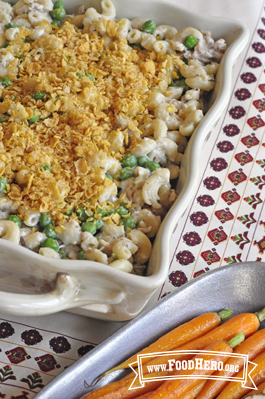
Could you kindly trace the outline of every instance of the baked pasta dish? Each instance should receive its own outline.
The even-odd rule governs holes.
[[[0,237],[47,257],[95,261],[131,273],[144,275],[151,252],[153,242],[162,220],[176,199],[175,185],[184,152],[190,137],[206,112],[209,95],[215,84],[215,75],[227,45],[223,39],[214,40],[210,33],[190,27],[180,30],[170,25],[158,25],[148,18],[117,19],[115,8],[111,0],[102,0],[102,13],[92,8],[80,7],[76,15],[68,15],[62,1],[40,0],[20,0],[13,6],[4,0],[0,2]]]

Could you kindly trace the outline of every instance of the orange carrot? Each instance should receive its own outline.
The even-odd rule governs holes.
[[[242,382],[231,381],[217,397],[217,399],[239,399],[252,389],[242,386]],[[257,385],[265,381],[265,351],[258,356],[253,359],[253,363],[258,364],[250,374],[251,377],[254,383]],[[242,370],[235,376],[239,378],[243,378],[244,374],[244,370]],[[246,383],[246,386],[251,386],[252,382],[248,376]],[[253,390],[252,393],[256,393]]]
[[[199,384],[197,385],[190,390],[185,394],[183,395],[181,399],[193,399],[197,398],[197,396],[200,392],[204,386],[206,381],[204,380],[201,381],[197,383]]]
[[[226,363],[229,367],[231,371],[225,370],[215,372],[213,375],[224,379],[220,380],[208,380],[198,395],[196,399],[212,399],[216,397],[224,388],[230,382],[225,380],[225,378],[233,376],[243,368],[244,364],[244,358],[236,357],[230,357]],[[258,331],[247,339],[237,347],[234,351],[234,353],[248,355],[248,360],[251,360],[265,350],[265,329],[263,329]]]
[[[185,378],[170,380],[166,381],[152,393],[147,396],[148,399],[161,399],[165,398],[170,399],[181,399],[191,390],[200,384],[201,380],[195,377],[200,376],[204,376],[206,377],[214,373],[214,369],[208,367],[196,368],[196,359],[201,360],[203,365],[205,361],[216,362],[217,365],[219,361],[220,362],[225,362],[229,358],[229,354],[233,352],[232,346],[227,342],[222,340],[218,341],[215,341],[206,346],[205,351],[215,352],[210,354],[201,353],[192,358],[194,361],[194,366],[185,370],[185,376],[188,376],[190,378]],[[183,375],[183,370],[180,370],[175,373],[175,375]],[[227,352],[227,357],[222,354],[215,353],[218,352]]]
[[[243,399],[248,398],[252,395],[254,394],[265,393],[265,380],[264,382],[258,385],[257,386],[258,389],[252,392],[247,393],[246,395],[241,398]]]
[[[241,331],[243,331],[244,335],[247,337],[257,331],[260,324],[259,319],[262,320],[263,315],[259,314],[255,315],[250,313],[242,313],[232,318],[201,337],[195,339],[184,345],[179,346],[177,350],[194,350],[203,349],[211,342],[221,340],[229,340]],[[105,399],[116,399],[120,398],[125,399],[130,399],[154,390],[161,385],[164,381],[156,381],[145,383],[144,387],[139,389],[129,390],[130,385],[135,377],[135,373],[133,372],[121,380],[110,384],[88,394],[85,398],[90,399],[94,399],[98,398]],[[166,357],[161,356],[154,359],[143,365],[143,372],[148,374],[149,378],[151,372],[147,369],[147,365],[168,364],[168,356]],[[183,355],[174,356],[174,359],[178,360],[187,359],[191,359],[194,355],[187,354]],[[163,372],[158,373],[154,372],[152,375],[162,376],[169,372]]]
[[[230,310],[225,310],[218,313],[207,313],[197,317],[184,324],[183,324],[172,330],[147,347],[131,357],[127,360],[119,365],[103,374],[103,376],[113,371],[125,368],[129,368],[130,363],[137,362],[137,355],[143,354],[147,354],[164,351],[168,351],[178,347],[199,337],[212,330],[221,323],[222,320],[229,317],[233,312]],[[143,363],[149,359],[142,359]]]
[[[133,382],[133,378],[128,380],[123,380],[117,381],[102,387],[92,392],[85,395],[82,399],[113,399],[117,398],[128,399],[132,399],[137,397],[143,394],[148,393],[156,389],[161,385],[162,385],[163,381],[157,380],[159,381],[153,380],[155,381],[146,382],[143,387],[135,389],[129,390],[130,386]],[[160,375],[158,373],[150,374],[150,378],[154,378]]]
[[[184,345],[178,347],[177,350],[199,350],[203,349],[211,342],[219,340],[224,340],[228,341],[240,332],[243,332],[245,337],[246,338],[257,331],[264,316],[265,311],[262,311],[256,314],[252,313],[242,313],[235,316],[225,322],[211,331],[204,335]],[[151,366],[157,365],[158,358],[154,358],[143,365],[142,369],[144,374],[149,373],[150,367]],[[160,364],[167,363],[168,356],[162,356],[158,359]],[[124,379],[130,378],[134,375],[134,371],[128,375]],[[178,356],[175,356],[175,359],[178,360]]]
[[[155,389],[163,383],[163,380],[158,380],[150,382],[145,382],[144,387],[140,387],[136,389],[130,390],[129,389],[136,375],[133,371],[133,376],[127,379],[123,379],[119,381],[116,381],[100,388],[88,394],[83,399],[94,399],[99,398],[103,399],[116,398],[129,399],[137,397],[145,393]],[[153,379],[167,375],[174,374],[175,371],[172,367],[172,370],[161,371],[157,372],[149,373],[147,378]],[[186,360],[190,359],[193,355],[184,355],[180,356],[181,360]]]
[[[138,396],[137,395],[137,399],[147,399],[148,396],[150,392],[148,392],[142,395]]]

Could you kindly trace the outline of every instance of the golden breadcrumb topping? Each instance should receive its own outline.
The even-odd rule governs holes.
[[[115,39],[115,41],[100,37],[97,33],[85,33],[66,20],[60,29],[45,21],[42,26],[48,34],[33,41],[28,39],[29,29],[21,27],[18,35],[9,45],[5,52],[11,52],[15,58],[9,65],[9,71],[6,77],[12,80],[10,85],[2,89],[2,101],[0,105],[0,113],[3,121],[0,125],[0,175],[8,179],[7,195],[18,207],[18,214],[23,220],[30,209],[50,214],[57,225],[67,217],[62,213],[69,209],[81,206],[88,210],[97,208],[100,195],[114,183],[105,175],[104,163],[113,158],[118,161],[138,143],[142,133],[140,128],[143,124],[152,120],[154,116],[148,113],[147,102],[151,91],[157,89],[165,91],[171,80],[171,73],[175,66],[183,63],[176,54],[169,55],[130,47],[125,39],[118,37],[118,22],[104,20],[107,35]],[[35,92],[45,93],[42,99],[34,99]],[[119,119],[128,120],[125,124],[117,123]],[[118,201],[129,202],[123,195]],[[100,207],[109,207],[110,203],[104,202]],[[117,165],[113,164],[113,171]]]

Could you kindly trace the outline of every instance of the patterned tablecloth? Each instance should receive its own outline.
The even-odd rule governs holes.
[[[232,263],[244,261],[265,261],[265,132],[265,13],[263,0],[225,0],[221,2],[217,0],[186,0],[185,7],[201,12],[206,4],[208,13],[242,20],[250,29],[250,42],[234,67],[231,97],[227,108],[203,150],[200,180],[197,191],[191,204],[179,222],[177,231],[173,234],[170,247],[171,251],[168,277],[158,295],[158,300],[193,278],[212,269]],[[0,398],[11,399],[31,399],[46,384],[67,367],[90,350],[97,344],[121,327],[124,323],[112,323],[95,320],[63,312],[57,315],[27,318],[0,315]],[[180,5],[182,0],[170,0]]]
[[[168,278],[161,291],[160,298],[189,280],[212,269],[235,262],[250,261],[265,261],[265,159],[265,75],[264,71],[265,53],[265,13],[263,7],[253,34],[233,86],[231,98],[227,109],[203,151],[202,161],[207,161],[202,170],[198,188],[191,205],[181,220],[171,241],[171,247],[172,253]]]

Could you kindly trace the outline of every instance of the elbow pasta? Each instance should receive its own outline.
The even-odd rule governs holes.
[[[0,236],[1,238],[12,242],[16,244],[19,244],[20,240],[20,232],[19,228],[16,224],[11,221],[5,220],[0,220]]]
[[[145,29],[150,22],[147,18],[116,19],[116,10],[111,0],[101,0],[101,12],[91,7],[80,6],[77,15],[67,15],[62,4],[57,10],[51,0],[20,0],[13,6],[0,0],[0,134],[2,138],[0,188],[0,237],[47,257],[58,259],[74,259],[94,261],[127,273],[144,274],[152,249],[152,240],[156,235],[163,218],[177,197],[172,185],[178,177],[183,154],[191,136],[204,115],[208,94],[215,86],[215,76],[226,45],[222,38],[214,42],[210,32],[204,32],[192,27],[179,30],[174,26],[152,24],[152,29]],[[192,36],[194,45],[186,44]]]

